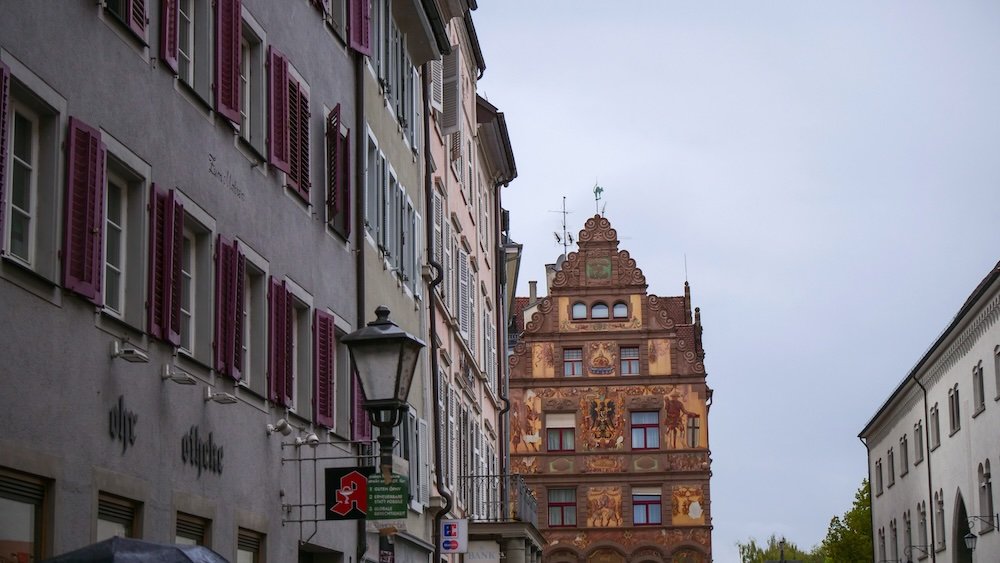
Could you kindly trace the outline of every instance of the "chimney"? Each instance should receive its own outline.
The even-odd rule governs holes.
[[[531,306],[535,304],[537,300],[537,281],[531,280],[533,281],[529,281],[529,299],[528,306]]]

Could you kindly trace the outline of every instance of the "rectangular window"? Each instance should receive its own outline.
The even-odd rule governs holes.
[[[907,474],[909,470],[908,436],[905,433],[900,439],[899,443],[900,451],[900,475],[901,477]]]
[[[245,257],[244,287],[242,309],[242,336],[240,340],[240,350],[242,369],[240,383],[262,396],[266,396],[267,344],[268,333],[267,322],[267,263],[246,245],[241,243],[240,247]]]
[[[554,413],[545,415],[545,420],[547,436],[547,450],[550,452],[571,452],[575,450],[575,430],[576,422],[574,413]]]
[[[882,464],[882,460],[880,459],[876,461],[875,468],[875,483],[876,495],[881,495],[883,491],[883,483]]]
[[[974,390],[975,414],[977,414],[985,409],[985,402],[984,377],[982,363],[980,360],[973,369],[973,386]]]
[[[632,449],[636,450],[659,449],[659,428],[658,419],[659,413],[654,411],[647,412],[635,412],[631,413],[631,427]]]
[[[181,350],[189,354],[193,354],[195,334],[195,317],[196,287],[194,282],[196,274],[196,261],[195,256],[196,236],[192,230],[185,228],[183,233],[181,257],[181,296],[180,313],[181,317],[180,346]]]
[[[205,104],[214,105],[221,112],[224,108],[214,103],[219,100],[213,98],[213,82],[221,78],[213,70],[216,49],[213,43],[213,35],[220,35],[220,55],[225,56],[227,61],[232,61],[231,47],[235,47],[238,58],[239,28],[232,34],[231,19],[221,19],[218,13],[213,17],[213,3],[206,0],[178,0],[163,2],[162,7],[165,32],[161,34],[161,55],[167,67],[175,71],[178,79],[189,87]],[[221,4],[216,7],[216,11],[224,9],[227,16],[231,13],[235,0],[218,0]],[[227,78],[226,89],[220,86],[218,95],[231,95],[232,87]],[[228,62],[225,68],[227,77],[232,77],[231,72],[238,72],[238,64],[233,69]],[[226,31],[225,39],[221,39],[221,31]],[[222,23],[230,24],[223,30]],[[238,118],[238,114],[229,116],[234,119]],[[217,28],[213,30],[213,18]],[[238,74],[235,81],[238,88]]]
[[[35,233],[38,228],[38,163],[39,115],[15,101],[10,121],[11,124],[8,167],[10,171],[8,184],[9,194],[8,216],[5,221],[8,227],[7,247],[10,257],[30,268],[34,265],[36,238]]]
[[[936,402],[930,409],[930,421],[929,425],[930,439],[930,449],[932,450],[940,445],[940,433],[939,410]]]
[[[960,428],[960,409],[958,384],[956,383],[953,388],[949,390],[949,421],[950,435],[956,433]]]
[[[918,464],[923,460],[924,454],[924,433],[922,423],[922,421],[918,421],[914,426],[914,442],[915,446],[914,459],[914,465]]]
[[[243,6],[242,13],[242,29],[239,64],[239,88],[240,104],[239,133],[241,139],[247,143],[260,155],[266,154],[267,118],[266,105],[265,42],[266,36],[264,30]]]
[[[269,301],[270,337],[270,361],[269,398],[277,404],[295,410],[300,417],[310,418],[309,409],[312,386],[312,369],[311,314],[311,297],[288,280],[279,282],[272,277]]]
[[[180,545],[195,545],[208,546],[209,544],[210,520],[189,514],[178,512],[176,516],[176,530],[174,543]]]
[[[891,487],[895,484],[895,460],[893,448],[889,448],[887,455],[888,469],[888,486]]]
[[[579,348],[575,348],[571,349],[564,349],[563,352],[564,376],[581,376],[583,373],[583,351]]]
[[[687,421],[687,439],[686,443],[688,448],[696,448],[700,447],[700,416],[692,414],[689,414]]]
[[[620,349],[621,375],[639,375],[639,347],[621,347]]]
[[[649,492],[633,489],[632,499],[633,511],[633,524],[637,526],[650,525],[658,525],[662,523],[661,508],[661,493],[650,491]]]
[[[190,85],[194,85],[195,29],[195,19],[196,15],[194,9],[195,0],[178,0],[178,7],[177,30],[178,35],[177,48],[177,72],[180,79]]]
[[[125,210],[128,206],[127,189],[124,182],[118,177],[109,171],[106,193],[105,218],[105,263],[104,276],[105,286],[104,290],[105,308],[115,316],[120,318],[124,315],[125,267],[125,254],[127,231],[128,225]]]
[[[238,532],[237,554],[235,563],[261,563],[265,537],[264,535],[248,529],[240,528]]]
[[[141,504],[135,501],[106,493],[101,492],[99,496],[96,529],[96,541],[101,541],[115,536],[131,538],[140,537],[139,520]]]
[[[4,547],[3,557],[11,557],[10,561],[38,561],[42,559],[41,554],[44,520],[45,482],[35,477],[11,471],[0,469],[0,532],[2,536],[0,540]]]
[[[339,103],[327,114],[326,125],[327,175],[326,216],[327,224],[336,232],[346,238],[350,236],[351,228],[351,206],[350,187],[351,183],[350,148],[350,130],[342,125],[341,107]]]
[[[297,71],[290,65],[288,59],[275,48],[271,46],[269,59],[270,71],[270,107],[269,160],[272,166],[286,173],[287,186],[301,198],[306,204],[310,204],[309,194],[311,185],[310,175],[309,92],[308,86]]]
[[[548,523],[549,527],[575,527],[577,523],[576,516],[576,490],[571,488],[563,489],[548,489]]]
[[[147,23],[146,4],[145,0],[104,0],[105,11],[110,14],[117,20],[126,27],[141,41],[145,44],[147,31]]]

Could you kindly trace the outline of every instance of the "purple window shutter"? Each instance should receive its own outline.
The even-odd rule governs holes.
[[[309,195],[311,186],[310,175],[310,151],[309,124],[310,114],[308,97],[304,89],[299,84],[298,89],[298,111],[297,115],[299,123],[297,127],[298,133],[299,176],[298,179],[298,193],[305,200],[307,204],[310,202]]]
[[[214,352],[215,368],[218,373],[231,374],[231,364],[230,360],[232,324],[234,316],[232,306],[234,256],[235,252],[234,246],[220,234],[217,242],[215,259],[216,265],[216,271],[215,298],[216,304]]]
[[[287,185],[300,194],[301,161],[300,120],[299,114],[300,108],[299,83],[289,76],[287,83],[288,112],[287,116],[288,156],[289,167],[287,173]]]
[[[340,209],[340,185],[341,181],[340,148],[341,137],[340,132],[341,125],[340,104],[338,103],[328,114],[326,120],[326,139],[328,190],[326,202],[327,221],[333,224]]]
[[[151,185],[150,212],[149,222],[150,228],[149,253],[149,274],[147,302],[148,331],[154,337],[163,339],[164,335],[163,331],[165,312],[164,304],[169,289],[166,285],[164,254],[165,249],[163,241],[165,236],[166,212],[166,194],[157,190],[155,182]]]
[[[65,205],[65,220],[63,254],[63,283],[65,287],[81,295],[98,305],[103,304],[101,292],[104,185],[105,147],[98,131],[71,116],[69,124],[68,163]]]
[[[314,315],[314,347],[313,351],[314,367],[314,389],[313,402],[315,421],[319,424],[332,429],[334,423],[334,401],[333,397],[334,387],[335,359],[335,331],[333,317],[317,309]]]
[[[268,380],[269,386],[269,399],[276,405],[288,406],[284,399],[286,358],[285,357],[285,304],[286,298],[284,284],[275,280],[272,276],[269,287],[269,376]]]
[[[371,48],[370,44],[371,26],[370,0],[349,0],[349,27],[350,47],[360,53],[367,56],[371,56]]]
[[[340,148],[341,152],[340,157],[341,167],[339,179],[340,183],[338,187],[338,191],[341,201],[341,212],[344,218],[343,222],[344,226],[344,236],[349,237],[351,233],[351,207],[350,187],[351,171],[349,154],[350,146],[350,130],[340,137]]]
[[[172,70],[175,75],[178,71],[179,44],[178,42],[179,0],[162,0],[161,7],[160,56],[168,68]]]
[[[269,112],[270,126],[268,139],[269,155],[269,161],[271,165],[287,173],[289,169],[289,151],[288,118],[289,105],[288,92],[288,76],[287,59],[275,47],[269,47]]]
[[[165,306],[163,339],[176,346],[180,345],[182,282],[181,266],[183,249],[183,239],[184,209],[182,203],[177,201],[174,190],[170,190],[167,195],[166,203],[165,228],[166,236],[163,241],[165,245],[164,258],[164,273],[168,289],[166,293],[167,299]]]
[[[8,114],[11,73],[7,66],[0,62],[0,255],[4,254],[3,242],[4,236],[5,197],[6,191],[6,168],[8,148],[8,141],[10,134],[10,126]]]
[[[235,278],[233,286],[234,290],[234,318],[231,342],[232,342],[231,377],[237,381],[241,379],[244,367],[243,348],[245,287],[246,265],[245,257],[239,248],[238,242],[234,242],[235,265]]]
[[[128,25],[131,31],[145,43],[147,39],[147,25],[146,0],[128,0],[126,8],[128,11],[127,15],[128,21]]]
[[[241,0],[216,0],[215,35],[215,91],[216,111],[234,123],[240,123],[240,81],[239,77],[240,67],[242,29]]]

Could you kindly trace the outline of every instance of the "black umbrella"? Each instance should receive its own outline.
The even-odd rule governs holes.
[[[205,546],[166,545],[118,537],[114,537],[41,562],[43,563],[229,563],[226,559]]]

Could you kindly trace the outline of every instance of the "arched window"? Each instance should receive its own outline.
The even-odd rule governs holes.
[[[572,319],[576,320],[581,319],[585,319],[587,314],[587,308],[585,304],[581,302],[575,302],[572,307]]]
[[[625,303],[621,302],[616,302],[613,307],[613,318],[627,318],[628,314],[628,307]]]
[[[608,306],[604,303],[599,302],[593,305],[591,309],[591,319],[605,319],[609,318],[609,311]]]

